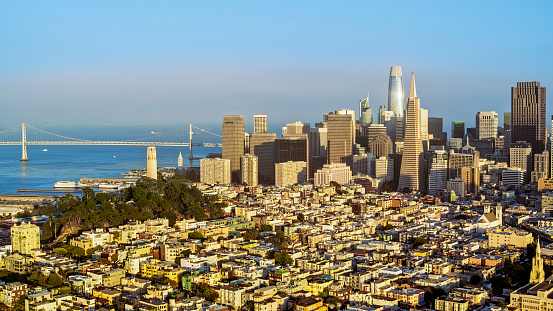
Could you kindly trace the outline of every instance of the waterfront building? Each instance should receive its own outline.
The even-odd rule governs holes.
[[[177,163],[177,167],[183,167],[183,159],[182,152],[179,152],[178,160]]]
[[[245,126],[242,115],[225,115],[222,126],[222,158],[227,159],[231,161],[231,172],[233,181],[237,182],[239,178],[240,164],[240,158],[245,152]]]
[[[200,160],[200,182],[208,184],[231,184],[231,160],[226,159],[214,158],[205,158]]]
[[[545,151],[547,130],[546,125],[546,88],[541,86],[539,82],[517,82],[517,86],[511,88],[511,111],[512,117],[511,138],[511,142],[525,141],[531,144],[533,155]]]
[[[342,110],[331,112],[326,116],[327,120],[327,134],[328,142],[327,157],[328,163],[340,163],[348,156],[352,155],[352,149],[355,138],[355,112],[351,110],[343,109]]]
[[[250,154],[246,154],[241,157],[241,180],[243,185],[252,186],[258,186],[258,157],[254,155]]]
[[[494,111],[485,111],[476,113],[476,135],[475,139],[481,140],[488,139],[494,139],[497,137],[498,123],[498,114]]]
[[[366,126],[373,123],[372,112],[372,108],[369,107],[369,96],[366,97],[368,98],[362,98],[360,101],[360,109],[359,122],[361,126]]]
[[[303,161],[289,161],[281,163],[275,163],[275,186],[288,186],[300,183],[307,182],[307,162]]]
[[[40,249],[40,229],[37,225],[29,223],[24,222],[20,225],[15,225],[10,229],[11,235],[12,251],[22,254],[31,254],[31,250]]]
[[[352,175],[350,168],[344,163],[324,164],[323,168],[317,171],[314,176],[314,182],[315,186],[329,185],[331,181],[337,182],[339,184],[346,184],[351,181]]]
[[[254,133],[267,133],[267,115],[259,114],[255,115],[254,116]]]
[[[452,121],[452,138],[463,138],[465,134],[465,125],[464,121]]]
[[[147,148],[147,176],[148,178],[157,179],[158,177],[157,166],[157,162],[156,147],[151,146]]]
[[[395,117],[403,117],[404,113],[404,96],[403,79],[402,75],[401,66],[392,66],[390,70],[389,82],[388,97],[388,110],[393,112]]]
[[[409,191],[418,191],[422,186],[420,183],[422,179],[421,161],[423,149],[419,120],[420,104],[420,100],[417,96],[415,82],[414,73],[412,73],[410,92],[407,104],[407,114],[405,130],[405,137],[398,189],[400,191],[408,190]]]

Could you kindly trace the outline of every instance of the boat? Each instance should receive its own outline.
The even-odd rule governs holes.
[[[45,152],[49,151],[46,149],[41,150],[44,152]]]
[[[80,188],[85,186],[81,183],[77,181],[58,181],[60,182],[56,182],[53,187],[56,188]]]
[[[100,183],[98,186],[99,189],[105,189],[118,190],[122,185],[122,183],[116,183],[112,184],[108,183]]]
[[[163,134],[161,132],[157,132],[151,131],[151,134],[154,135],[158,135]]]

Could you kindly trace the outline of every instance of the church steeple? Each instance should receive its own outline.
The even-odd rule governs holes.
[[[535,256],[532,261],[532,269],[529,282],[532,283],[540,283],[544,281],[545,279],[544,271],[543,266],[543,260],[541,257],[541,251],[539,239],[538,239]]]

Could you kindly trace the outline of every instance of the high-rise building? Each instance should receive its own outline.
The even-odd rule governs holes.
[[[360,100],[360,111],[359,122],[361,126],[366,126],[373,123],[372,112],[372,108],[369,107],[369,96],[366,97],[368,98],[364,98]]]
[[[399,181],[398,190],[402,191],[406,190],[411,191],[418,191],[421,187],[420,182],[422,179],[421,161],[423,150],[423,146],[421,138],[421,133],[419,121],[420,104],[420,100],[417,96],[415,82],[414,73],[412,73],[410,93],[407,103],[407,113],[405,131],[405,138],[404,143],[400,177]]]
[[[419,121],[421,132],[421,138],[424,142],[429,140],[428,115],[428,111],[427,109],[419,108]]]
[[[394,115],[393,111],[389,111],[385,110],[379,114],[380,116],[381,122],[378,123],[383,124],[385,124],[391,120],[394,116]]]
[[[307,163],[303,161],[290,161],[286,162],[280,163],[275,163],[275,186],[288,186],[300,183],[307,181]]]
[[[550,175],[548,175],[550,170],[549,166],[550,162],[549,155],[551,154],[547,151],[542,152],[544,153],[534,155],[534,168],[531,174],[531,182],[533,183],[537,183],[540,178],[544,179],[548,179]]]
[[[505,112],[504,115],[504,122],[503,124],[504,130],[511,130],[512,122],[512,113],[510,112]]]
[[[444,139],[443,134],[443,118],[432,117],[428,117],[428,131],[429,135],[433,135],[434,140],[435,139]]]
[[[309,138],[309,156],[319,156],[326,157],[327,153],[327,143],[328,145],[327,128],[325,127],[316,127],[310,129]]]
[[[200,182],[208,184],[231,184],[231,160],[226,159],[214,158],[204,158],[200,160]]]
[[[251,153],[258,157],[258,182],[266,184],[274,184],[274,165],[275,161],[274,157],[275,151],[274,152],[275,147],[276,133],[253,133],[250,137],[250,153]]]
[[[382,157],[386,157],[392,153],[393,153],[393,144],[389,136],[384,133],[380,133],[372,139],[369,143],[369,152],[373,154],[376,158]]]
[[[525,179],[526,179],[532,170],[532,146],[528,143],[524,141],[518,141],[512,144],[511,149],[510,147],[509,167],[514,168],[519,168],[526,172]]]
[[[147,176],[148,178],[157,179],[158,177],[157,167],[157,163],[156,148],[152,146],[147,148]]]
[[[489,139],[494,139],[497,137],[498,123],[498,114],[494,111],[484,111],[482,112],[478,112],[476,116],[476,139],[480,140]]]
[[[386,106],[382,105],[380,107],[379,105],[378,118],[378,122],[379,124],[383,124],[384,123],[383,114],[386,110]]]
[[[245,152],[245,126],[242,115],[225,115],[222,126],[222,158],[227,159],[231,161],[231,173],[233,182],[239,182],[240,162],[240,158]]]
[[[328,163],[339,163],[348,156],[352,155],[352,149],[355,138],[355,112],[351,110],[343,109],[332,113],[332,112],[327,115],[327,134],[328,140],[327,159]]]
[[[525,141],[531,144],[532,152],[536,154],[543,152],[545,149],[547,139],[546,116],[546,88],[540,86],[540,82],[517,82],[517,86],[511,88],[511,110],[512,116],[511,139],[511,144],[520,141]]]
[[[23,254],[31,254],[32,249],[40,249],[40,229],[37,225],[29,223],[24,222],[20,225],[15,225],[10,229],[11,235],[12,251],[17,252]]]
[[[254,187],[258,185],[258,157],[254,155],[250,154],[246,154],[241,157],[241,178],[242,184],[249,186],[254,186]]]
[[[396,117],[403,117],[404,113],[404,94],[403,81],[401,69],[401,66],[392,66],[390,70],[389,84],[388,97],[388,110],[393,112]]]
[[[267,133],[267,115],[259,114],[258,115],[254,115],[254,133]]]
[[[371,159],[372,164],[374,164],[374,177],[383,181],[392,181],[394,174],[394,164],[392,159],[386,156],[382,156],[380,157]]]
[[[300,121],[295,121],[297,122],[287,124],[286,129],[287,127],[287,132],[282,134],[309,134],[310,130],[310,124],[308,123],[303,123]]]
[[[428,194],[433,196],[437,195],[440,190],[446,189],[447,185],[448,175],[448,153],[444,150],[437,150],[432,152],[430,161],[429,165],[428,188]]]
[[[463,138],[465,134],[465,125],[464,121],[452,121],[452,137],[450,138]]]
[[[344,163],[335,163],[331,164],[325,164],[322,169],[317,171],[314,176],[314,182],[315,186],[329,185],[331,181],[337,182],[339,184],[346,184],[351,181],[352,175],[350,168]]]

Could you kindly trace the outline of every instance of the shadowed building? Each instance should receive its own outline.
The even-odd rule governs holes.
[[[373,154],[376,158],[382,157],[386,157],[390,154],[393,153],[393,144],[389,136],[383,133],[379,133],[381,134],[376,135],[369,144],[369,152]]]
[[[240,164],[240,158],[245,152],[245,126],[242,115],[225,115],[222,126],[222,158],[227,159],[231,161],[231,166],[232,182],[239,182]]]
[[[540,86],[540,82],[517,82],[517,86],[511,88],[511,116],[512,120],[511,135],[511,142],[525,141],[531,144],[533,154],[539,154],[545,150],[547,129],[546,126],[546,88]]]
[[[276,133],[253,133],[250,137],[250,153],[251,153],[258,157],[258,182],[265,184],[274,184],[274,167],[275,161],[274,154],[276,135]]]

